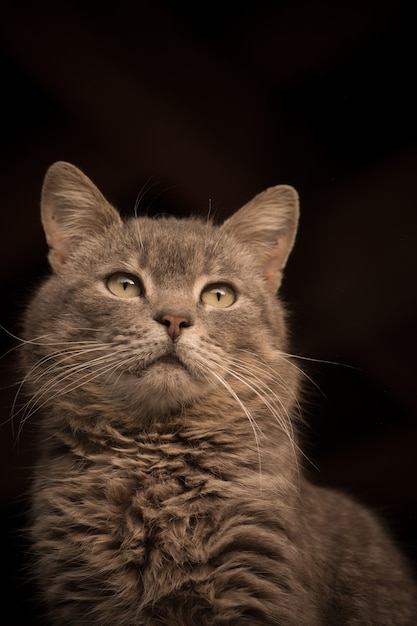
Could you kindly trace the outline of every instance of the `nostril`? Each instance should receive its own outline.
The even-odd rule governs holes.
[[[169,327],[171,326],[186,327],[191,325],[191,322],[189,318],[175,315],[164,315],[161,319],[161,323],[166,326]]]
[[[182,329],[188,327],[192,325],[192,321],[190,317],[186,315],[162,314],[156,315],[155,320],[166,327],[168,335],[170,336],[173,341],[177,340],[181,333]]]

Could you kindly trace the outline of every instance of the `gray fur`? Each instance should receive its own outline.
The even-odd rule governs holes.
[[[56,162],[47,173],[42,196],[42,219],[50,248],[51,276],[42,284],[25,314],[24,379],[31,392],[23,420],[40,413],[41,451],[33,486],[33,538],[37,574],[52,625],[129,626],[279,625],[284,626],[366,625],[397,626],[416,624],[415,586],[407,565],[374,515],[342,495],[310,485],[300,471],[297,426],[298,369],[288,357],[284,310],[276,295],[284,265],[294,240],[299,206],[295,190],[281,185],[258,196],[219,227],[196,220],[134,218],[123,222],[87,177],[70,164]],[[119,271],[141,279],[142,296],[118,298],[106,288],[106,278]],[[202,303],[200,296],[207,284],[230,283],[238,294],[235,303],[224,309]],[[166,315],[184,321],[177,336],[167,333]]]

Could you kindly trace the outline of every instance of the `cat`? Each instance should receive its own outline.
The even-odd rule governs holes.
[[[51,625],[130,626],[278,625],[283,626],[417,625],[416,588],[411,570],[374,514],[338,492],[312,485],[303,474],[297,432],[300,417],[299,370],[288,352],[285,308],[277,296],[286,262],[294,242],[298,219],[298,195],[292,187],[282,185],[267,189],[219,225],[195,218],[135,217],[123,220],[87,176],[70,163],[56,162],[47,171],[42,190],[41,215],[49,250],[50,273],[31,300],[24,317],[23,386],[30,388],[21,423],[39,416],[39,457],[33,482],[31,538],[34,554],[34,567]]]

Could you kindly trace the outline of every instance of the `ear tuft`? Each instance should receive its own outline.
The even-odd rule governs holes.
[[[97,235],[102,232],[114,222],[121,222],[121,218],[117,212],[107,201],[91,180],[76,167],[69,163],[60,161],[53,164],[46,173],[41,194],[41,218],[47,241],[50,248],[49,261],[54,271],[59,271],[66,261],[71,252],[79,243]]]
[[[254,255],[258,266],[265,280],[270,288],[277,292],[281,282],[282,273],[294,243],[299,219],[299,207],[298,194],[292,186],[280,185],[268,189],[256,196],[233,215],[221,227],[230,233]]]

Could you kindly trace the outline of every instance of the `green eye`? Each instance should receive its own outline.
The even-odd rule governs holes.
[[[231,306],[236,300],[236,294],[234,290],[229,286],[225,284],[214,284],[208,286],[202,291],[201,298],[202,302],[210,306],[221,308],[226,308]]]
[[[106,286],[113,295],[123,298],[133,298],[142,295],[143,289],[140,280],[136,277],[129,274],[121,273],[116,273],[109,277],[106,282]]]

